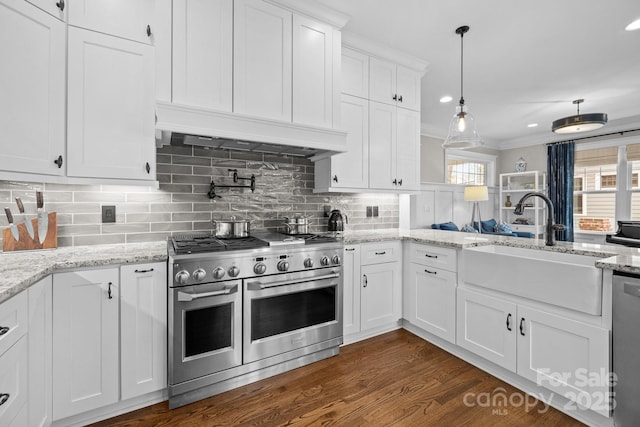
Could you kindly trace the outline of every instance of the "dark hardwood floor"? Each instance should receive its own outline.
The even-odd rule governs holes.
[[[463,425],[486,426],[578,426],[582,424],[562,413],[539,402],[526,407],[522,401],[527,398],[524,393],[404,330],[399,330],[343,347],[337,356],[170,411],[166,402],[161,403],[95,424],[94,426],[302,426],[310,425],[365,426],[454,426]],[[497,405],[489,405],[492,399]]]

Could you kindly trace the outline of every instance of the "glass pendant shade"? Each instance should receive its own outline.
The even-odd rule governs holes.
[[[443,148],[463,149],[481,145],[483,145],[483,142],[477,130],[473,115],[469,113],[466,105],[460,105],[456,107],[456,113],[450,122],[448,135],[443,144]]]

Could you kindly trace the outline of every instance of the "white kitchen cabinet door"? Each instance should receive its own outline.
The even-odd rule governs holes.
[[[421,98],[421,74],[401,66],[397,66],[396,81],[396,89],[398,96],[398,106],[404,108],[420,112],[421,108],[420,102]]]
[[[366,189],[369,185],[369,102],[365,99],[355,97],[347,95],[342,95],[341,111],[342,117],[342,126],[347,132],[346,152],[331,156],[331,186],[338,188],[359,188]]]
[[[234,69],[233,94],[234,112],[269,119],[292,122],[292,13],[274,5],[258,0],[234,0]]]
[[[369,55],[344,47],[342,49],[342,63],[341,67],[342,85],[342,93],[362,98],[369,99]]]
[[[29,314],[28,327],[28,425],[41,427],[50,425],[52,421],[52,309],[52,276],[48,276],[28,288],[28,310]]]
[[[152,19],[154,15],[154,0],[68,0],[69,6],[68,23],[74,26],[149,44],[152,39],[149,34],[153,33]]]
[[[119,268],[91,270],[53,274],[53,418],[57,420],[117,402],[119,394],[119,330],[118,326],[119,276]]]
[[[15,418],[22,416],[24,406],[27,404],[27,356],[27,338],[23,336],[10,348],[0,356],[0,393],[2,396],[3,403],[0,407],[0,426],[18,426],[21,424],[14,423]]]
[[[150,264],[128,265],[121,267],[120,303],[121,307],[120,319],[121,385],[121,399],[124,400],[166,388],[167,384],[167,282],[166,263],[152,263]]]
[[[65,168],[54,163],[60,156],[65,163],[65,107],[66,85],[65,79],[66,59],[66,27],[64,23],[38,8],[22,0],[0,0],[0,41],[0,55],[4,65],[0,67],[0,79],[3,83],[0,99],[0,125],[3,140],[0,152],[0,171],[9,171],[64,176]]]
[[[233,0],[173,0],[173,72],[172,103],[230,112],[232,111],[233,61]]]
[[[511,371],[516,372],[516,339],[517,321],[516,304],[465,289],[457,288],[457,320],[456,324],[457,330],[456,340],[458,345],[490,361]]]
[[[81,29],[70,27],[68,31],[69,44],[68,75],[68,135],[67,139],[68,157],[67,175],[77,177],[89,177],[146,180],[155,180],[155,111],[153,47],[151,46]]]
[[[333,122],[333,28],[329,25],[318,22],[303,16],[293,15],[293,22],[292,39],[293,44],[292,59],[293,68],[292,72],[293,92],[292,119],[293,123],[332,128]]]
[[[360,332],[361,328],[361,302],[360,245],[349,245],[344,247],[342,266],[343,264],[343,332],[345,336]]]
[[[389,105],[397,105],[396,75],[397,69],[397,64],[377,58],[371,57],[369,61],[369,99]]]
[[[396,153],[396,172],[395,177],[398,183],[397,188],[407,190],[420,190],[420,112],[409,110],[402,108],[396,108],[397,120],[397,129],[395,149]]]
[[[379,264],[361,266],[361,328],[363,331],[374,328],[388,325],[398,321],[402,316],[402,299],[401,266],[399,261]]]
[[[526,378],[569,399],[588,406],[605,417],[609,416],[609,404],[608,400],[609,386],[609,359],[610,339],[608,330],[524,306],[518,305],[517,373]]]
[[[393,183],[396,173],[396,155],[395,151],[396,141],[397,120],[396,107],[389,105],[371,101],[369,105],[369,187],[376,189],[395,189],[398,187]]]
[[[66,19],[66,15],[68,10],[68,0],[26,0],[30,3],[34,5],[48,13],[53,16],[63,21]]]
[[[405,289],[407,293],[405,297],[405,305],[407,320],[413,324],[433,334],[455,344],[456,328],[456,273],[422,265],[411,262],[409,274],[409,283],[405,284]]]

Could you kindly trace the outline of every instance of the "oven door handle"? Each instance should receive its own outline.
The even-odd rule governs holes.
[[[248,290],[259,290],[288,285],[308,282],[315,281],[331,279],[340,277],[339,273],[326,274],[326,275],[310,277],[302,279],[280,281],[276,281],[267,283],[255,282],[250,282],[246,285]]]
[[[187,302],[202,298],[205,298],[214,296],[227,295],[237,291],[238,285],[235,285],[218,291],[199,293],[193,293],[195,294],[179,291],[178,292],[178,301],[183,302]]]

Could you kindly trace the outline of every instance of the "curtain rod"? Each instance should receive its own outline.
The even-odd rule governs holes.
[[[545,145],[550,145],[561,144],[571,142],[576,142],[589,139],[596,138],[601,138],[614,135],[619,135],[621,136],[627,133],[640,132],[640,129],[632,129],[630,130],[620,131],[603,134],[597,135],[588,136],[559,141],[548,143]]]

